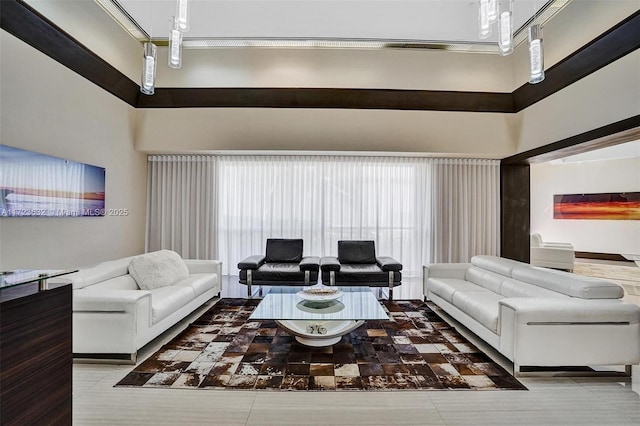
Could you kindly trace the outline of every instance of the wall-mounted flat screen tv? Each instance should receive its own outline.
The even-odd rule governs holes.
[[[2,145],[0,145],[0,217],[37,216],[60,217],[105,216],[105,172],[104,168]]]

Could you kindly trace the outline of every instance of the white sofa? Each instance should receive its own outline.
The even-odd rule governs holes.
[[[632,365],[640,363],[640,307],[620,300],[624,293],[620,286],[610,281],[580,276],[566,272],[536,267],[523,263],[493,256],[474,256],[470,263],[432,264],[424,267],[424,293],[426,297],[513,362],[515,374],[520,374],[520,366],[565,366]]]
[[[139,349],[209,300],[221,292],[221,262],[214,260],[182,260],[176,253],[164,250],[156,252],[104,262],[91,267],[80,268],[78,272],[62,277],[73,284],[73,352],[76,357],[87,358],[114,358],[135,361]],[[165,270],[167,263],[161,261],[155,271],[138,270],[131,274],[132,262],[151,256],[166,256],[168,252],[182,269],[176,282],[170,282],[176,278]],[[150,289],[140,289],[139,282]],[[157,287],[157,282],[165,280]],[[167,281],[166,276],[172,277]]]
[[[573,245],[569,243],[555,242],[547,242],[543,241],[541,235],[537,233],[533,233],[530,237],[530,264],[536,266],[573,271],[575,262],[575,253]]]

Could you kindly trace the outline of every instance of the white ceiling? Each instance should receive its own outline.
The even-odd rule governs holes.
[[[418,40],[438,42],[461,42],[466,43],[497,42],[497,24],[489,40],[480,40],[478,34],[478,0],[189,0],[190,18],[190,29],[184,39],[238,38],[351,39],[402,40]],[[115,0],[153,39],[166,38],[171,25],[170,20],[176,13],[176,0]],[[514,29],[520,28],[547,3],[555,3],[545,0],[512,0]],[[499,5],[502,11],[509,6],[508,0],[501,0]]]
[[[629,158],[640,158],[640,141],[633,141],[583,153],[562,158],[556,163],[570,163],[592,161],[598,161],[618,159]]]

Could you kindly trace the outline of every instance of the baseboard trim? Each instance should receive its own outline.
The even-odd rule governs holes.
[[[137,360],[137,353],[130,354],[122,353],[73,353],[73,363],[86,363],[131,364],[135,364]]]
[[[575,251],[575,257],[578,258],[588,259],[603,260],[614,261],[634,263],[634,262],[627,259],[622,256],[623,255],[612,253],[605,253],[589,252]]]
[[[631,380],[631,366],[625,366],[624,371],[606,370],[597,370],[588,366],[561,366],[555,367],[533,366],[519,366],[520,370],[517,376],[520,377],[587,377],[620,378],[624,380]]]

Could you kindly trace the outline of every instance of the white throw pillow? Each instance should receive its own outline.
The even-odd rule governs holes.
[[[188,277],[189,273],[188,269],[182,258],[176,252],[168,250],[161,250],[134,257],[128,267],[129,274],[134,278],[140,288],[144,290],[149,290],[171,285]]]

